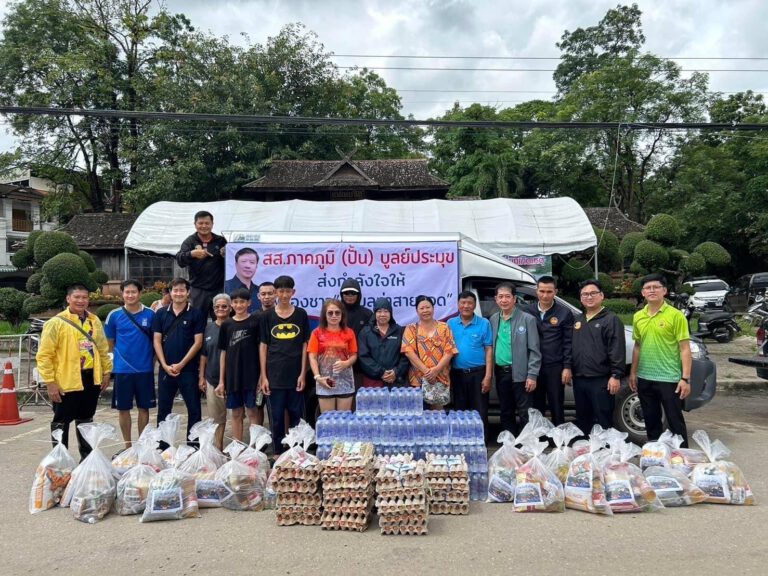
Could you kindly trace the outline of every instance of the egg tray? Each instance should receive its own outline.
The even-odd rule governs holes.
[[[468,476],[469,471],[467,463],[463,454],[457,455],[443,455],[427,453],[426,474],[428,478],[458,478],[464,476]]]
[[[428,528],[426,524],[422,526],[396,525],[381,528],[381,535],[428,535]]]
[[[373,507],[373,502],[372,498],[367,500],[359,500],[347,502],[338,502],[330,504],[326,503],[323,504],[323,510],[326,512],[344,515],[345,514],[365,514],[370,513]]]
[[[321,521],[321,528],[327,530],[341,530],[362,532],[366,530],[370,522],[371,516],[370,512],[362,513],[350,513],[344,514],[328,512],[324,512]]]
[[[431,502],[429,510],[430,514],[439,515],[467,515],[469,512],[469,503],[467,502],[462,503],[448,502]]]
[[[328,489],[324,487],[323,492],[323,501],[331,503],[341,501],[345,501],[357,499],[368,499],[373,497],[374,493],[373,486],[371,485],[365,488],[349,490],[347,489]]]
[[[433,492],[436,491],[462,491],[469,492],[469,478],[428,478],[428,489]]]
[[[277,494],[286,493],[312,494],[320,492],[320,486],[317,481],[303,480],[279,480],[273,483],[274,490]]]
[[[452,491],[434,491],[429,494],[429,502],[469,502],[470,496],[469,492],[450,490]]]
[[[379,526],[382,527],[399,526],[397,525],[406,526],[417,526],[426,525],[428,521],[428,515],[425,511],[421,513],[412,513],[387,516],[379,516]]]
[[[377,510],[380,515],[386,515],[402,513],[408,513],[425,512],[428,506],[428,502],[425,496],[404,499],[398,498],[394,499],[386,498],[377,498],[376,503]]]
[[[290,506],[313,506],[318,507],[322,504],[323,496],[318,493],[309,494],[305,493],[286,492],[288,493],[281,493],[277,495],[277,506],[278,508]]]
[[[379,496],[395,498],[408,498],[415,497],[425,492],[428,487],[423,483],[417,486],[405,487],[383,488],[377,485],[376,487],[376,491]]]
[[[323,490],[343,490],[347,491],[354,490],[367,490],[372,484],[372,477],[367,478],[363,477],[353,478],[346,478],[327,479],[323,481]]]
[[[320,512],[309,514],[298,513],[287,510],[277,510],[276,515],[278,525],[281,526],[302,525],[313,526],[320,525],[321,523],[322,516]]]

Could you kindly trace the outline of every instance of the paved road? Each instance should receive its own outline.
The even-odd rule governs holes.
[[[33,469],[48,449],[46,443],[49,414],[42,409],[27,412],[35,417],[33,421],[16,427],[0,427],[0,462],[2,526],[3,574],[42,574],[66,568],[73,574],[139,575],[165,571],[171,574],[401,574],[484,574],[613,575],[625,573],[684,574],[765,574],[768,551],[768,394],[761,391],[736,395],[719,394],[711,404],[689,415],[690,429],[703,428],[733,449],[733,460],[741,465],[758,499],[758,507],[703,505],[651,514],[623,515],[605,519],[574,511],[551,515],[515,514],[509,506],[473,503],[469,517],[430,517],[430,535],[418,537],[384,537],[372,525],[366,533],[326,532],[314,527],[276,527],[272,512],[239,513],[223,510],[205,510],[201,519],[140,525],[136,517],[109,516],[94,526],[75,521],[68,509],[55,509],[32,517],[27,511],[27,498]],[[100,420],[117,421],[108,407],[98,414]]]

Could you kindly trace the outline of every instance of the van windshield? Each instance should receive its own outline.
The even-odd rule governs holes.
[[[768,274],[756,274],[752,277],[751,284],[752,288],[756,288],[761,289],[768,287]]]
[[[697,293],[702,292],[717,291],[721,291],[728,290],[728,285],[723,281],[716,280],[714,281],[705,282],[701,283],[697,283],[694,287]]]

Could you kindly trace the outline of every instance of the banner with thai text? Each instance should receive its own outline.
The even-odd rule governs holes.
[[[537,279],[542,276],[552,274],[552,256],[550,255],[517,256],[502,254],[504,258],[519,266],[534,275]]]
[[[292,303],[305,309],[311,317],[318,318],[324,299],[338,298],[341,286],[347,278],[356,278],[360,284],[362,293],[362,305],[372,310],[377,297],[385,297],[391,299],[395,319],[402,325],[416,321],[415,298],[421,294],[435,298],[435,318],[442,320],[456,313],[460,281],[458,259],[458,244],[454,242],[427,242],[415,244],[395,243],[324,243],[272,244],[231,242],[227,245],[226,260],[226,278],[231,279],[236,276],[246,285],[272,281],[280,275],[290,275],[296,282],[296,293]],[[255,260],[251,252],[249,258],[240,257],[241,263],[237,266],[235,255],[244,248],[254,249],[258,256]]]

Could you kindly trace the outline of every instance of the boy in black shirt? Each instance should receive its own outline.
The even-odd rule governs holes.
[[[239,441],[243,440],[243,414],[244,408],[250,424],[257,424],[256,398],[260,373],[258,352],[259,348],[260,328],[259,316],[249,314],[248,310],[251,303],[250,292],[247,288],[237,288],[231,294],[232,307],[235,313],[234,317],[227,320],[221,326],[218,345],[220,352],[220,375],[216,393],[220,397],[226,396],[226,407],[232,411],[232,423],[233,437]]]
[[[304,393],[307,356],[306,351],[310,333],[309,321],[306,311],[293,305],[291,299],[295,293],[294,280],[289,276],[280,276],[274,282],[277,298],[277,304],[274,308],[263,313],[261,321],[261,339],[259,348],[261,372],[261,389],[268,398],[268,404],[275,454],[281,454],[286,448],[281,444],[285,434],[284,411],[288,411],[291,427],[297,425],[304,413]]]

